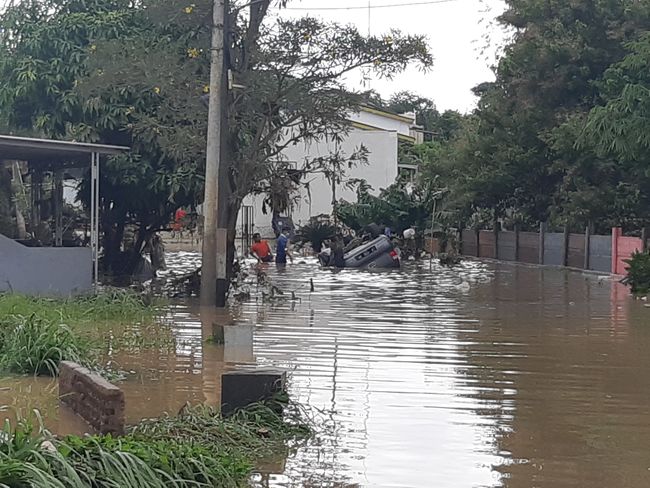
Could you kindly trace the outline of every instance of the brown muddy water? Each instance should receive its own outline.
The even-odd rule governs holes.
[[[254,299],[220,313],[201,312],[192,301],[172,305],[158,328],[143,333],[173,338],[147,350],[134,346],[108,355],[113,362],[132,373],[124,383],[129,421],[176,411],[187,401],[219,404],[220,373],[246,364],[271,365],[289,370],[291,397],[309,407],[319,421],[319,437],[254,478],[258,486],[450,487],[568,488],[573,487],[650,487],[650,308],[630,298],[626,288],[607,277],[502,263],[467,262],[454,269],[410,263],[398,272],[322,271],[312,262],[278,270],[269,266],[269,276],[280,289],[296,292],[296,297],[269,303]],[[32,378],[0,380],[0,403],[26,408],[39,407],[55,431],[76,431],[81,428],[67,412],[57,412],[56,385]],[[254,325],[254,342],[246,347],[226,348],[209,343],[214,323]],[[168,257],[174,271],[198,263],[196,254],[180,253]],[[310,294],[309,279],[314,281],[315,291]]]

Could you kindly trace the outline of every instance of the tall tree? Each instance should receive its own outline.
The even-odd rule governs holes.
[[[558,199],[557,190],[576,169],[571,161],[562,161],[555,130],[571,117],[585,114],[597,102],[599,94],[595,83],[610,65],[623,57],[625,43],[650,27],[650,10],[647,0],[581,0],[569,2],[558,0],[508,0],[508,9],[501,19],[502,24],[514,31],[513,40],[507,47],[496,69],[496,82],[480,86],[481,99],[478,110],[479,124],[472,170],[487,177],[477,195],[502,213],[507,209],[518,211],[538,220],[548,219],[551,208]]]
[[[107,257],[118,254],[125,227],[133,223],[139,230],[127,271],[150,236],[168,223],[176,207],[200,203],[202,194],[207,112],[201,99],[208,91],[211,2],[204,0],[190,4],[153,0],[135,4],[118,0],[53,0],[46,4],[24,0],[13,5],[0,20],[4,37],[0,49],[0,71],[5,82],[0,89],[0,111],[10,113],[8,125],[11,129],[55,137],[129,145],[134,149],[130,155],[111,159],[102,170],[102,219]],[[225,145],[219,224],[229,230],[230,263],[234,256],[235,221],[243,198],[252,192],[267,192],[273,178],[290,168],[283,161],[283,150],[290,145],[323,139],[340,141],[348,129],[347,115],[362,102],[361,94],[346,90],[341,78],[350,71],[363,70],[388,78],[415,62],[426,68],[432,61],[423,37],[405,36],[396,31],[377,37],[364,37],[352,27],[326,23],[313,19],[284,20],[267,17],[272,1],[233,1],[228,21],[228,58],[234,84],[229,96]],[[297,170],[303,174],[330,171],[328,157],[303,161]],[[363,150],[345,156],[350,165],[363,161]]]

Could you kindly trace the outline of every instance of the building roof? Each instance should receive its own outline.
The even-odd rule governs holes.
[[[30,163],[38,163],[72,167],[77,166],[85,166],[90,163],[90,154],[97,153],[103,155],[114,155],[129,151],[130,147],[64,141],[45,139],[0,135],[0,160],[15,160],[26,161]]]
[[[412,117],[406,114],[397,114],[383,109],[379,109],[375,107],[369,105],[365,105],[361,107],[361,111],[363,111],[377,115],[385,117],[405,123],[414,124],[415,122]]]

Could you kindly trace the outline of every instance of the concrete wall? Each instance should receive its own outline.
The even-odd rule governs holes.
[[[462,235],[462,253],[469,256],[477,256],[477,251],[476,232],[473,230],[463,230]]]
[[[616,261],[616,273],[625,274],[625,265],[624,260],[629,258],[634,251],[642,249],[642,242],[640,238],[622,236],[619,229],[614,229],[612,236],[590,235],[588,269],[607,273],[612,272],[613,261]],[[518,240],[518,253],[515,249],[516,237],[514,232],[500,232],[498,238],[498,259],[506,261],[515,261],[533,264],[539,264],[540,244],[540,234],[536,232],[520,232]],[[546,233],[544,235],[544,265],[562,266],[564,262],[564,233]],[[585,268],[586,234],[569,234],[568,251],[567,259],[569,267],[580,268]],[[480,257],[494,258],[494,231],[480,231]],[[477,256],[476,247],[476,233],[472,230],[465,230],[462,235],[463,241],[463,254],[469,256]],[[612,258],[612,252],[617,252],[617,259]],[[617,248],[612,249],[615,241]]]
[[[590,269],[603,272],[611,272],[612,236],[591,236],[590,243],[590,252],[589,261]]]
[[[24,246],[0,234],[0,292],[10,291],[32,295],[55,296],[63,296],[87,293],[92,289],[92,256],[90,248],[75,247],[71,248],[53,248],[49,247],[33,248]]]
[[[585,260],[585,234],[569,234],[568,259],[568,266],[578,268],[584,268]]]
[[[626,270],[627,266],[625,260],[629,259],[634,253],[642,250],[643,246],[642,239],[633,237],[622,236],[621,229],[615,229],[613,233],[613,246],[614,248],[612,252],[617,256],[612,261],[612,272],[615,274],[623,275],[627,274]]]
[[[519,261],[532,264],[539,264],[539,246],[540,238],[538,233],[528,232],[520,232],[519,237]]]
[[[564,257],[564,233],[546,233],[544,243],[544,265],[551,265],[562,266]]]
[[[374,189],[375,194],[394,183],[397,176],[397,161],[398,141],[397,132],[377,131],[366,131],[353,129],[340,145],[324,141],[317,143],[290,146],[282,155],[290,161],[303,162],[305,158],[309,159],[330,154],[338,149],[347,157],[358,149],[362,145],[369,150],[368,164],[355,167],[348,171],[348,177],[365,179]],[[315,175],[308,178],[310,191],[301,190],[299,202],[291,215],[296,226],[305,225],[311,217],[332,212],[332,189],[323,175]],[[243,204],[254,206],[254,231],[262,233],[266,237],[272,237],[271,215],[263,215],[262,210],[263,196],[248,196]],[[337,190],[337,200],[344,199],[352,202],[356,201],[356,192],[352,189],[340,187]],[[239,223],[242,220],[240,212]]]
[[[495,243],[495,236],[493,231],[490,230],[486,231],[480,231],[479,242],[479,257],[498,259]]]
[[[516,261],[516,236],[515,232],[500,232],[498,238],[498,259],[506,261]]]
[[[393,131],[405,136],[409,136],[411,127],[415,122],[411,123],[377,114],[367,112],[362,110],[360,113],[352,114],[348,117],[350,121],[374,127],[388,131]]]

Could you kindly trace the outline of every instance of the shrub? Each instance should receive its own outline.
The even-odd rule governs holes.
[[[337,227],[328,223],[312,221],[308,224],[300,228],[297,238],[300,242],[311,243],[313,250],[317,253],[321,252],[323,243],[325,240],[333,238],[337,233]]]
[[[628,275],[624,281],[631,287],[632,294],[641,295],[650,293],[650,254],[646,252],[635,252],[630,259],[624,261],[628,265],[626,269]]]

